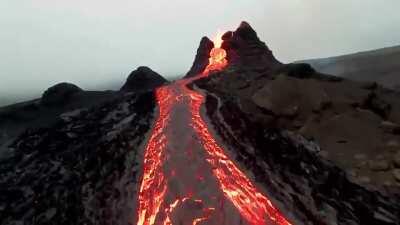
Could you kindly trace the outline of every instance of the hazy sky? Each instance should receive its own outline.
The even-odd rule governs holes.
[[[205,35],[212,37],[218,29],[222,31],[235,29],[242,20],[248,21],[272,50],[278,59],[284,62],[309,58],[324,57],[400,44],[400,0],[199,0],[32,0],[0,0],[0,100],[41,93],[46,88],[60,81],[72,82],[86,89],[101,89],[118,86],[124,81],[130,71],[141,65],[146,65],[167,77],[184,74],[190,67],[201,37]]]

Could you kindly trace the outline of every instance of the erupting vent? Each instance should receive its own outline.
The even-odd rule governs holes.
[[[225,50],[221,48],[221,36],[218,36],[210,53],[209,64],[203,73],[193,78],[181,80],[156,90],[156,97],[159,108],[159,115],[146,148],[143,163],[144,170],[139,193],[138,202],[137,225],[195,225],[216,224],[237,225],[241,224],[254,225],[274,224],[281,225],[291,225],[287,220],[264,194],[260,192],[243,171],[241,171],[218,144],[210,132],[200,113],[200,108],[204,101],[204,96],[200,93],[187,88],[187,83],[204,76],[208,76],[211,71],[224,69],[228,64]]]
[[[205,70],[203,71],[203,75],[207,76],[211,71],[215,71],[224,69],[228,64],[228,62],[226,58],[227,54],[225,50],[221,48],[222,42],[222,34],[218,34],[213,40],[214,46],[215,47],[211,50],[209,59],[209,63]]]

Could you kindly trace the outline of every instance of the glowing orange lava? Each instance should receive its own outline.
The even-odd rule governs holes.
[[[228,64],[228,62],[226,58],[227,54],[225,50],[221,48],[222,42],[222,34],[218,34],[214,40],[213,39],[214,46],[215,47],[211,50],[209,59],[209,63],[205,70],[201,73],[205,76],[206,76],[212,71],[216,71],[224,69]]]
[[[138,225],[153,225],[161,205],[164,199],[165,193],[167,189],[166,180],[162,170],[163,159],[167,140],[164,131],[169,119],[170,111],[172,105],[173,97],[169,91],[165,88],[160,88],[156,90],[156,98],[159,108],[159,116],[156,122],[146,148],[144,157],[142,182],[140,187],[138,200],[139,204],[138,209]]]
[[[232,208],[249,224],[256,225],[274,224],[279,225],[291,225],[288,221],[264,194],[260,192],[248,177],[234,163],[217,143],[208,129],[200,114],[200,108],[204,101],[204,95],[187,88],[187,84],[198,78],[209,75],[211,71],[224,69],[228,64],[225,50],[221,48],[221,36],[218,37],[210,54],[209,64],[203,73],[193,78],[181,80],[156,90],[156,98],[160,112],[145,150],[144,161],[144,170],[138,198],[138,220],[137,225],[174,225],[173,214],[179,209],[183,210],[188,202],[203,204],[205,199],[197,199],[190,193],[179,193],[178,197],[166,200],[166,194],[168,190],[168,179],[165,175],[175,176],[176,172],[173,167],[169,172],[163,171],[163,165],[166,160],[166,145],[171,141],[179,142],[179,140],[168,140],[165,131],[166,126],[170,125],[170,114],[173,108],[178,106],[183,107],[177,109],[189,111],[190,125],[189,129],[193,129],[194,134],[200,140],[201,152],[205,151],[204,158],[211,169],[208,176],[215,177],[215,186],[221,194],[221,198],[226,199],[233,204]],[[219,212],[216,207],[207,206],[191,221],[184,220],[184,224],[198,225],[207,223],[211,216]],[[192,174],[201,180],[205,179],[202,174]]]
[[[185,197],[181,199],[177,199],[167,207],[166,207],[165,211],[166,217],[163,223],[163,225],[173,225],[171,218],[171,215],[174,211],[179,205],[184,203],[187,201],[192,200],[188,197]],[[192,224],[192,225],[196,225],[199,223],[208,219],[210,212],[214,211],[216,209],[212,208],[207,208],[203,210],[204,216],[193,219]],[[201,203],[202,203],[202,200],[195,199],[194,202]]]

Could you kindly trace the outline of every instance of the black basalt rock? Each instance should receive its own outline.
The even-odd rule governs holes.
[[[121,88],[120,91],[123,92],[132,92],[145,91],[152,90],[168,82],[166,79],[159,74],[147,67],[142,66],[140,67],[139,67],[130,74],[127,79],[125,83]]]
[[[281,64],[274,56],[271,51],[266,44],[259,39],[255,30],[246,22],[242,22],[238,28],[234,31],[229,31],[225,33],[222,37],[223,42],[221,47],[227,51],[227,59],[230,65],[242,66],[243,67],[262,68],[266,70],[276,68]]]
[[[197,50],[197,55],[196,53],[195,59],[191,68],[187,74],[186,73],[185,77],[192,77],[204,71],[207,66],[209,62],[209,58],[210,52],[213,48],[214,47],[214,43],[208,38],[207,37],[203,37],[200,42],[200,44]]]
[[[74,84],[64,82],[55,85],[49,88],[43,93],[41,101],[42,104],[48,106],[61,105],[70,100],[73,95],[80,92],[83,92],[83,90]]]

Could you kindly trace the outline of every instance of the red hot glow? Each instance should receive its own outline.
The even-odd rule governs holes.
[[[159,117],[157,119],[147,146],[145,150],[144,161],[143,165],[144,169],[142,180],[139,192],[138,203],[139,203],[138,210],[138,225],[152,225],[154,224],[161,205],[163,202],[167,188],[166,179],[162,170],[163,161],[164,161],[165,150],[167,139],[164,133],[165,128],[168,122],[173,100],[175,98],[169,90],[165,88],[160,88],[156,90],[156,98],[159,108]]]
[[[228,64],[228,62],[226,58],[227,54],[225,50],[221,48],[222,42],[222,34],[218,34],[215,38],[213,42],[215,47],[211,50],[209,59],[209,63],[205,70],[204,70],[202,74],[206,76],[208,76],[211,71],[216,71],[223,70]]]

